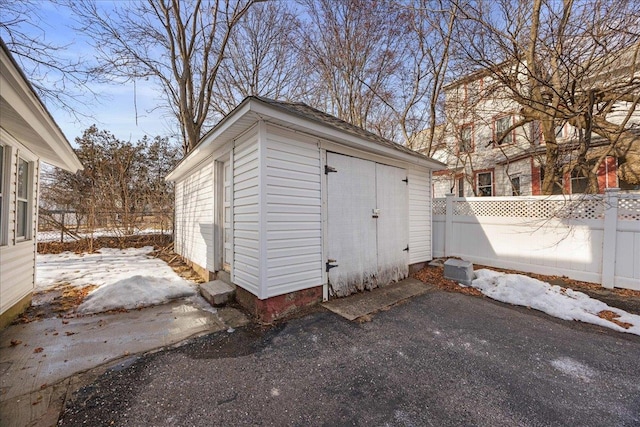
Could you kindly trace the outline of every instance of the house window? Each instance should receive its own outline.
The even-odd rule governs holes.
[[[521,195],[520,182],[520,178],[521,177],[517,176],[516,177],[512,177],[510,180],[511,184],[512,196],[519,196]]]
[[[489,171],[490,172],[485,172],[477,173],[476,178],[476,184],[477,192],[478,196],[493,196],[493,173]]]
[[[18,169],[16,199],[16,238],[25,240],[31,238],[30,231],[31,221],[31,199],[32,197],[30,189],[31,181],[31,173],[32,167],[30,163],[20,157],[18,160]]]
[[[588,179],[580,170],[576,169],[571,173],[571,193],[574,194],[586,193],[588,186]]]
[[[565,135],[564,129],[565,131],[565,126],[564,124],[560,124],[555,126],[555,132],[556,138],[563,138]]]
[[[458,197],[464,197],[464,176],[461,176],[457,178],[457,192]]]
[[[495,120],[494,125],[494,141],[499,145],[514,144],[514,131],[510,132],[500,141],[497,140],[512,126],[513,120],[512,116],[506,116]]]
[[[554,183],[552,191],[552,195],[560,195],[564,194],[564,180],[563,176],[558,176],[557,178],[557,182]],[[540,167],[540,188],[542,189],[545,176],[545,171],[544,167]]]
[[[466,125],[461,127],[460,132],[459,151],[467,153],[473,151],[473,125]]]

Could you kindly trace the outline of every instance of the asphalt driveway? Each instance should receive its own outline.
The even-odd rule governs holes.
[[[595,326],[558,320],[531,310],[500,304],[490,300],[434,291],[375,315],[369,323],[352,323],[330,312],[320,311],[267,330],[246,327],[198,338],[185,345],[138,358],[105,373],[93,383],[73,395],[58,425],[127,426],[329,425],[448,426],[470,425],[491,426],[553,426],[558,425],[611,426],[640,425],[640,337],[619,333]]]

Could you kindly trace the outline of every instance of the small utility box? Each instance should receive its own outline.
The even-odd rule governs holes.
[[[473,270],[473,264],[469,261],[462,260],[456,259],[448,259],[444,264],[444,277],[447,279],[453,280],[466,286],[470,286],[472,281],[475,277]]]

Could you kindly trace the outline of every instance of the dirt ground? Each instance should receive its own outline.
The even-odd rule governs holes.
[[[484,266],[474,264],[474,270],[485,268],[506,273],[515,274],[522,274],[564,288],[568,288],[582,292],[609,305],[626,311],[630,313],[640,315],[640,291],[624,289],[607,289],[598,284],[574,280],[563,276],[553,276],[530,273]],[[414,277],[426,283],[432,284],[445,291],[465,294],[480,297],[485,297],[480,291],[474,288],[464,287],[459,286],[456,282],[443,278],[443,266],[428,266],[414,274]]]

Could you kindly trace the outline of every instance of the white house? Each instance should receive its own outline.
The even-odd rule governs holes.
[[[433,157],[447,164],[447,169],[434,174],[433,197],[444,197],[448,192],[460,197],[477,196],[494,196],[541,195],[546,147],[539,123],[533,122],[512,130],[499,144],[495,142],[501,134],[520,121],[520,105],[515,102],[507,89],[485,69],[468,74],[444,87],[446,123],[437,130],[444,136],[435,148]],[[556,128],[556,137],[560,147],[560,161],[564,166],[562,176],[554,189],[554,194],[570,194],[585,193],[588,179],[577,170],[569,170],[565,167],[578,156],[578,144],[579,130],[564,122],[559,122]],[[620,179],[617,174],[618,167],[627,161],[634,162],[633,158],[610,155],[599,163],[597,173],[599,192],[603,193],[606,188],[620,188],[624,190],[639,190],[640,186]],[[609,121],[618,125],[627,120],[625,128],[640,134],[640,107],[628,102],[615,102],[606,117]],[[594,133],[590,146],[590,151],[609,145],[608,141]],[[636,57],[633,70],[638,73],[638,61]],[[625,71],[621,76],[625,77],[631,72]]]
[[[257,315],[269,321],[298,306],[383,285],[408,276],[409,266],[431,260],[431,171],[443,168],[443,164],[303,104],[281,102],[259,97],[248,97],[209,132],[166,178],[175,182],[175,250],[206,277],[214,277],[221,271],[226,271],[237,288],[236,298]]]
[[[36,94],[3,42],[0,41],[0,247],[0,328],[6,325],[30,304],[35,281],[36,238],[40,163],[45,162],[73,173],[83,167],[66,138]]]

